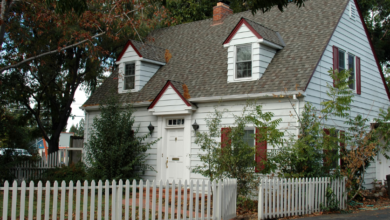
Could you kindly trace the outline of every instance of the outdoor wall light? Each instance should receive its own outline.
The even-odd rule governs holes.
[[[151,136],[154,130],[154,127],[151,123],[151,121],[149,126],[148,127],[149,132],[150,130],[150,134]]]
[[[195,131],[195,132],[199,129],[199,125],[196,123],[196,119],[194,123],[192,126]]]

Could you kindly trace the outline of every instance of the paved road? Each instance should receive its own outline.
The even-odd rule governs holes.
[[[350,220],[348,219],[359,220],[369,220],[373,219],[376,220],[388,219],[390,220],[390,209],[386,209],[382,210],[368,211],[363,211],[358,213],[346,214],[335,214],[325,215],[313,217],[302,218],[302,219],[309,220],[332,220],[345,219]]]

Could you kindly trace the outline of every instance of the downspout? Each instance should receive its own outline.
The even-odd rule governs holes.
[[[300,102],[299,97],[298,99],[296,95],[293,95],[293,99],[296,100],[296,112],[297,116],[296,120],[297,134],[297,138],[300,133],[300,126],[299,122],[300,110]]]

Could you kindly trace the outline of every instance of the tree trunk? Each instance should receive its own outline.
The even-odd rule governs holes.
[[[52,136],[48,142],[49,146],[48,150],[48,154],[54,153],[55,152],[59,150],[59,136]]]

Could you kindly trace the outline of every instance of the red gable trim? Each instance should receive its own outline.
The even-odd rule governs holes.
[[[244,18],[241,18],[241,19],[238,24],[237,24],[233,30],[229,35],[226,40],[225,40],[223,44],[225,44],[229,43],[234,36],[242,25],[243,24],[245,24],[258,39],[262,39],[263,37],[256,31],[254,29]]]
[[[180,93],[171,82],[169,79],[163,88],[159,93],[157,96],[149,106],[147,109],[152,109],[156,104],[165,92],[170,85],[174,90],[185,103],[187,106],[191,106],[191,105]]]
[[[380,73],[382,80],[386,90],[387,95],[390,102],[390,94],[388,86],[387,86],[385,78],[380,65],[379,61],[375,52],[374,49],[369,33],[367,27],[365,23],[359,6],[357,2],[357,0],[354,0],[356,7],[358,12],[366,34],[368,40],[372,51],[377,64],[378,69]]]
[[[389,88],[388,88],[381,68],[376,54],[374,50],[367,27],[363,19],[359,5],[357,4],[357,0],[354,0],[361,22],[363,26],[372,51],[377,64],[378,69],[380,73],[387,95],[390,102],[390,95]],[[306,86],[304,91],[306,91],[307,88],[318,66],[320,61],[324,54],[326,50],[326,47],[325,48],[322,55],[317,64]],[[336,25],[331,36],[330,37],[326,45],[327,46],[329,44],[330,40],[334,33],[337,27],[338,26]],[[343,13],[340,17],[338,22],[336,23],[338,24],[341,20]],[[346,6],[343,12],[344,12],[346,8],[349,4],[346,4]]]
[[[116,62],[120,61],[122,57],[130,45],[131,45],[134,50],[138,55],[139,57],[143,57],[142,56],[141,54],[131,42],[129,39],[124,48],[118,57],[116,61]]]

